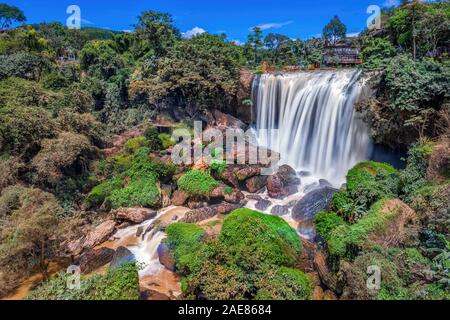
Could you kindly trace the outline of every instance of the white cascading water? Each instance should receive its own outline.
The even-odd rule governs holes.
[[[369,155],[371,146],[368,129],[354,108],[362,91],[363,85],[358,81],[360,72],[348,70],[324,71],[301,72],[281,74],[264,74],[256,77],[253,83],[253,116],[258,143],[281,154],[281,164],[288,164],[300,171],[308,171],[315,177],[325,179],[337,187],[344,183],[346,174],[350,168],[360,161],[367,159]]]

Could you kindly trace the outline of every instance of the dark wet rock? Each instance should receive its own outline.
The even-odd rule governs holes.
[[[263,198],[259,195],[249,194],[251,195],[247,195],[246,198],[249,200],[253,200],[258,201],[262,199]]]
[[[135,236],[138,237],[142,235],[144,231],[142,226],[139,226],[136,231],[136,232]]]
[[[331,202],[333,195],[339,190],[329,187],[322,187],[322,188],[314,190],[306,194],[302,199],[297,202],[292,211],[292,217],[297,221],[305,221],[312,220],[315,214],[319,212],[328,208]]]
[[[121,246],[122,247],[117,248],[110,265],[111,268],[115,268],[119,267],[124,264],[135,261],[135,257],[131,251],[125,247]]]
[[[252,193],[256,193],[267,185],[268,176],[255,176],[250,178],[245,181],[245,185],[247,190]]]
[[[201,208],[206,207],[208,206],[208,202],[204,201],[189,200],[187,204],[188,208],[193,209],[197,209]]]
[[[271,201],[265,199],[261,199],[255,204],[255,208],[258,210],[263,211],[267,210],[272,204]]]
[[[322,187],[332,187],[332,184],[328,181],[325,179],[320,179],[319,182],[319,186]]]
[[[271,209],[271,213],[278,216],[283,216],[289,213],[289,208],[286,206],[279,205],[276,205]]]
[[[277,174],[268,177],[267,183],[267,187],[268,193],[270,197],[278,199],[279,198],[283,198],[287,196],[287,193],[284,187],[284,185],[281,179]]]
[[[304,193],[308,193],[319,188],[320,188],[320,187],[319,183],[315,182],[310,184],[309,184],[305,186],[304,185],[303,191]]]
[[[261,174],[261,166],[258,166],[255,165],[251,166],[246,166],[234,172],[234,173],[236,177],[239,181],[243,181],[250,178],[257,176]]]
[[[176,190],[172,195],[171,199],[171,203],[175,206],[183,206],[186,202],[189,196],[186,192],[180,190]]]
[[[190,223],[195,223],[206,220],[215,216],[219,214],[228,214],[233,211],[237,209],[242,207],[243,205],[242,203],[234,204],[226,202],[222,202],[222,203],[198,209],[190,210],[192,211],[187,212],[185,217],[180,221]]]
[[[159,261],[165,268],[173,272],[175,271],[175,267],[176,263],[175,260],[172,255],[169,248],[166,243],[162,242],[158,247],[157,250]]]
[[[161,207],[163,208],[167,207],[171,205],[171,198],[173,190],[171,185],[166,185],[162,184],[160,190],[161,188]]]
[[[215,126],[219,128],[220,129],[225,129],[229,128],[236,129],[240,129],[245,130],[246,126],[242,121],[228,114],[223,113],[217,110],[214,110],[212,114],[215,121]]]
[[[315,272],[314,259],[316,254],[316,250],[317,250],[316,246],[314,243],[303,238],[301,238],[302,246],[302,251],[298,261],[297,267],[298,267],[305,272]],[[318,280],[319,284],[320,284],[320,279]]]
[[[245,199],[245,196],[241,191],[235,190],[230,194],[226,194],[225,192],[224,199],[227,202],[236,204],[241,202],[241,201]]]
[[[178,220],[178,216],[177,215],[173,215],[175,216],[172,216],[171,220],[173,221],[177,221]]]
[[[286,186],[293,185],[299,185],[301,182],[300,178],[298,177],[296,172],[293,168],[288,165],[283,165],[281,166],[280,166],[277,173],[278,175]]]
[[[235,188],[239,188],[239,182],[237,178],[234,173],[234,169],[237,167],[236,166],[231,166],[233,165],[229,166],[221,173],[219,178],[220,178],[225,184],[233,186]]]
[[[80,267],[82,273],[86,274],[91,272],[105,265],[110,262],[115,254],[115,250],[108,248],[102,248],[98,249],[90,250],[82,254],[79,258],[75,263]]]
[[[120,208],[116,210],[113,212],[115,220],[122,221],[124,221],[134,223],[141,223],[145,221],[153,218],[156,217],[157,213],[156,211],[144,208]]]

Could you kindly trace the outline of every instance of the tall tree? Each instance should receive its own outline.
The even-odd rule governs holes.
[[[1,3],[0,6],[0,30],[4,30],[10,27],[12,23],[17,22],[25,22],[26,18],[22,10],[15,6],[11,6],[5,3]]]
[[[253,52],[254,56],[254,63],[255,65],[259,63],[258,56],[258,50],[264,46],[263,39],[262,31],[260,27],[255,27],[251,30],[253,31],[252,33],[248,35],[248,44],[251,48]]]
[[[341,21],[338,16],[334,16],[334,18],[324,27],[322,35],[327,44],[334,45],[346,37],[347,27]]]
[[[286,35],[270,33],[265,37],[264,42],[265,46],[270,50],[271,50],[271,59],[273,64],[277,64],[281,60],[285,60],[284,57],[289,50],[290,49],[288,45],[287,45],[290,39]]]
[[[138,22],[135,26],[138,35],[142,40],[147,41],[150,46],[158,57],[165,55],[167,52],[168,47],[172,46],[180,35],[179,30],[174,26],[171,14],[154,11],[145,11],[138,18]]]

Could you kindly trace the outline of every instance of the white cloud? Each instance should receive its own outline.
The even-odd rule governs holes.
[[[81,18],[81,20],[80,20],[83,24],[87,24],[91,25],[94,23],[92,21],[85,19]]]
[[[354,33],[349,33],[345,36],[350,37],[355,37],[359,36],[360,32],[352,32]]]
[[[197,35],[199,35],[206,32],[204,29],[196,26],[197,27],[192,28],[192,29],[187,31],[183,33],[182,34],[183,37],[189,39]]]
[[[257,25],[256,27],[259,27],[261,30],[265,30],[273,28],[280,28],[291,24],[295,22],[291,20],[289,21],[287,21],[279,23],[265,23]],[[254,27],[252,27],[248,29],[251,31],[252,31]]]

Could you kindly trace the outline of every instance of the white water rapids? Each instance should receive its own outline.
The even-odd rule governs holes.
[[[257,139],[259,144],[280,153],[281,157],[281,164],[288,164],[299,171],[306,171],[318,178],[326,179],[338,188],[345,180],[345,176],[349,169],[359,162],[369,157],[371,146],[368,129],[354,108],[362,91],[362,84],[358,80],[360,71],[341,70],[337,71],[300,72],[281,74],[264,74],[256,77],[253,83],[253,115]]]

